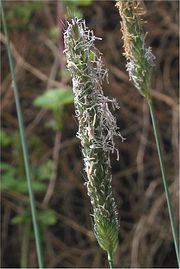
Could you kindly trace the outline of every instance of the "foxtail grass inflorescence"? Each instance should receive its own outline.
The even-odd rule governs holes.
[[[159,132],[155,117],[150,88],[152,68],[155,58],[151,51],[151,47],[147,48],[145,45],[145,36],[143,33],[141,26],[142,18],[141,20],[141,15],[144,14],[143,4],[143,0],[116,0],[116,5],[119,10],[120,15],[122,20],[121,23],[121,28],[123,36],[124,44],[124,54],[127,60],[127,64],[126,66],[129,73],[130,80],[132,80],[135,86],[138,90],[146,99],[148,104],[151,117],[156,144],[157,149],[158,153],[160,166],[163,182],[165,192],[169,215],[172,232],[178,265],[180,266],[179,247],[178,237],[175,223],[174,212],[172,205],[171,198],[168,185],[167,176],[162,152]]]
[[[140,94],[147,98],[148,100],[151,98],[149,88],[150,90],[151,73],[152,67],[154,64],[154,60],[155,58],[151,51],[151,47],[146,48],[145,43],[145,37],[142,31],[140,22],[143,20],[139,18],[144,12],[142,4],[142,1],[130,0],[117,0],[116,6],[118,7],[121,18],[122,19],[121,24],[121,30],[123,35],[124,43],[124,54],[127,60],[126,68],[129,73],[130,80],[132,80],[136,88],[139,90]]]
[[[85,24],[85,21],[75,18],[68,25],[67,29],[64,34],[65,50],[65,54],[67,58],[67,67],[71,73],[73,85],[75,112],[79,122],[79,129],[77,135],[81,141],[83,155],[84,159],[85,169],[88,179],[86,183],[93,210],[94,228],[95,234],[101,248],[107,252],[110,266],[112,267],[112,256],[118,244],[118,233],[119,227],[115,202],[113,197],[111,184],[112,178],[110,160],[110,153],[115,151],[119,154],[115,147],[113,137],[115,135],[121,136],[116,125],[116,120],[110,111],[108,105],[110,104],[114,110],[118,105],[115,99],[111,100],[103,95],[102,86],[102,82],[107,76],[107,71],[103,65],[100,52],[95,48],[94,41],[101,39],[94,36],[93,31],[88,30]]]

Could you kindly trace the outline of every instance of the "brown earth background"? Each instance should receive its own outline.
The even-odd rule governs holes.
[[[105,95],[116,98],[121,108],[115,112],[122,135],[127,138],[123,144],[120,139],[116,139],[116,144],[121,158],[118,162],[115,155],[111,156],[114,195],[117,203],[120,221],[119,238],[119,245],[114,257],[115,267],[177,267],[176,259],[161,176],[156,148],[147,106],[143,99],[131,83],[126,72],[122,46],[122,36],[120,30],[120,17],[113,1],[92,1],[87,5],[82,1],[53,1],[48,1],[3,1],[10,37],[26,132],[29,148],[33,179],[36,183],[35,191],[46,267],[56,268],[65,267],[108,267],[106,255],[97,244],[93,231],[93,223],[90,215],[92,211],[84,182],[86,177],[83,167],[80,143],[76,136],[78,125],[75,117],[73,103],[64,107],[63,119],[63,127],[60,132],[47,127],[48,123],[53,120],[53,111],[33,105],[34,99],[43,94],[49,88],[65,88],[72,85],[70,75],[67,73],[63,53],[64,48],[62,31],[65,26],[65,17],[80,13],[86,21],[88,27],[94,30],[95,35],[103,39],[96,43],[97,47],[103,54],[103,60],[109,71],[109,84],[104,83],[103,87]],[[1,196],[2,208],[1,231],[2,239],[1,264],[2,268],[15,267],[37,267],[37,263],[23,163],[19,137],[16,110],[6,49],[4,32],[1,27],[1,56],[2,64],[1,111],[1,126],[4,133],[2,144],[2,163],[10,165],[2,170],[2,189]],[[152,80],[152,92],[156,114],[162,139],[163,149],[176,220],[178,226],[178,148],[178,69],[179,1],[144,1],[146,12],[143,27],[148,34],[146,38],[147,44],[151,46],[156,57]],[[38,5],[33,6],[33,2]]]

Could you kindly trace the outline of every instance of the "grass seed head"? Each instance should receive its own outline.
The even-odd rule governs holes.
[[[135,86],[143,96],[150,100],[150,94],[149,90],[151,77],[152,67],[154,64],[154,60],[155,58],[151,51],[151,47],[146,48],[145,43],[145,37],[142,31],[141,26],[142,21],[141,16],[144,14],[143,1],[137,0],[115,0],[117,1],[116,5],[119,11],[122,20],[121,23],[121,30],[123,35],[124,45],[123,44],[124,50],[124,54],[127,60],[126,68],[129,74],[130,80],[132,80]]]
[[[67,60],[67,66],[72,76],[74,97],[75,111],[77,117],[79,121],[79,129],[77,135],[81,141],[83,155],[84,157],[85,170],[88,178],[87,184],[88,194],[91,200],[93,210],[94,228],[97,239],[101,247],[106,251],[111,254],[115,251],[118,243],[118,233],[119,227],[115,202],[112,193],[111,179],[112,181],[110,159],[110,152],[117,151],[114,142],[114,135],[121,136],[116,124],[116,120],[109,109],[109,104],[114,109],[119,107],[115,99],[111,100],[107,97],[103,95],[102,86],[103,79],[107,79],[107,70],[105,69],[101,59],[101,54],[96,48],[94,43],[98,38],[94,36],[93,32],[86,27],[85,21],[75,18],[68,25],[67,29],[64,34],[65,49],[65,53]]]

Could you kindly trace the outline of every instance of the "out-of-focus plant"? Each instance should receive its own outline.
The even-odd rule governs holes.
[[[38,262],[38,266],[43,269],[43,259],[41,243],[41,239],[39,229],[39,225],[37,217],[36,209],[36,205],[35,201],[34,192],[32,184],[32,179],[31,168],[29,160],[29,154],[27,144],[23,119],[23,114],[21,109],[21,105],[19,95],[19,91],[17,82],[16,77],[14,64],[11,50],[10,43],[9,33],[6,21],[6,13],[4,13],[4,9],[2,3],[2,1],[0,1],[0,6],[3,28],[3,30],[6,37],[6,45],[10,70],[12,81],[13,88],[12,86],[12,88],[14,95],[16,107],[19,129],[22,150],[24,169],[23,169],[25,172],[28,189],[28,194],[31,211],[32,222],[36,247],[36,251]],[[24,248],[24,242],[22,247],[23,251],[26,250],[24,255],[24,251],[21,256],[25,256],[27,257],[27,248]],[[27,259],[23,259],[23,263],[21,263],[22,267],[27,267]],[[28,233],[24,232],[24,237],[25,239],[23,241],[27,242],[26,238],[27,240]],[[29,230],[29,228],[25,226],[24,230],[25,229]],[[10,174],[12,174],[16,172],[12,172],[12,168],[10,168],[12,173]]]
[[[32,228],[32,224],[31,211],[29,207],[25,207],[22,211],[21,213],[15,215],[11,220],[11,224],[13,225],[17,225],[21,227],[22,227],[22,234],[21,255],[21,259],[20,264],[21,262],[21,268],[27,268],[28,264],[29,250],[29,245],[30,241],[34,238],[34,236]],[[58,219],[57,220],[57,215],[55,211],[50,209],[38,209],[37,212],[37,216],[40,227],[41,238],[42,236],[42,238],[46,237],[44,236],[47,231],[47,227],[56,224]]]
[[[44,5],[42,1],[31,1],[27,0],[22,2],[14,4],[13,6],[12,4],[12,8],[8,10],[7,11],[7,18],[8,20],[12,20],[16,19],[16,21],[15,25],[12,26],[21,26],[19,22],[23,25],[29,21],[33,13],[38,10],[42,8]]]
[[[13,194],[26,195],[28,194],[28,189],[24,167],[23,162],[22,150],[21,147],[19,133],[15,131],[15,132],[10,135],[8,135],[5,131],[1,131],[1,144],[2,148],[6,149],[10,145],[12,149],[12,154],[13,158],[17,161],[18,165],[10,164],[4,161],[0,163],[1,171],[1,192],[5,191]],[[21,207],[22,211],[21,213],[16,213],[11,220],[11,224],[18,225],[22,225],[22,239],[21,262],[21,267],[27,267],[28,252],[29,244],[29,240],[31,240],[33,234],[32,231],[32,220],[30,208],[29,206]],[[31,167],[33,178],[32,186],[35,193],[43,192],[46,188],[47,181],[51,177],[52,169],[52,160],[48,160],[42,164],[35,167]],[[45,232],[46,227],[56,224],[57,220],[57,217],[54,211],[50,209],[37,209],[37,216],[41,229],[41,233]],[[37,136],[32,136],[29,142],[31,149],[32,154],[31,155],[32,159],[37,161],[37,157],[41,154],[41,148],[42,146]]]
[[[50,89],[40,96],[37,97],[34,101],[34,105],[47,109],[51,111],[53,115],[53,119],[50,122],[46,123],[46,127],[52,128],[55,133],[54,145],[52,153],[53,164],[52,167],[52,174],[50,178],[49,184],[46,191],[43,202],[44,204],[48,204],[48,203],[52,196],[54,191],[56,179],[57,177],[58,165],[59,153],[61,142],[61,133],[63,129],[64,125],[64,112],[65,106],[72,103],[73,101],[73,95],[72,90],[66,87],[67,88],[54,89]]]
[[[11,146],[13,159],[16,160],[16,164],[10,164],[4,161],[1,162],[1,189],[11,191],[27,194],[28,190],[25,174],[24,166],[23,161],[23,157],[19,133],[15,131],[9,136],[5,131],[1,131],[1,144],[2,148],[6,148],[7,146]],[[34,179],[32,183],[34,191],[43,191],[46,186],[45,180],[48,180],[50,178],[52,166],[52,160],[47,160],[46,162],[38,166],[30,167],[35,180]],[[30,137],[29,142],[32,154],[31,158],[34,159],[34,164],[42,153],[42,145],[40,139],[35,135]]]
[[[67,0],[69,1],[64,1],[64,4],[66,8],[67,12],[66,16],[67,18],[69,17],[73,17],[71,16],[76,17],[74,16],[78,17],[82,17],[82,13],[80,9],[80,7],[85,7],[91,5],[92,1],[93,0]]]
[[[1,174],[2,172],[1,179],[1,187],[2,191],[6,190],[14,192],[27,194],[28,190],[27,183],[25,179],[25,175],[24,173],[20,175],[18,169],[12,165],[4,162],[1,162]],[[41,165],[37,168],[32,169],[35,181],[34,179],[33,183],[32,183],[34,191],[36,191],[36,192],[45,190],[46,186],[45,180],[49,179],[51,172],[52,160],[51,162],[50,160],[45,163]],[[47,171],[45,172],[47,173],[42,173],[43,170]]]
[[[47,226],[56,224],[57,220],[57,216],[55,212],[56,211],[54,211],[50,209],[40,209],[42,210],[37,210],[37,214],[39,222],[41,226],[41,228],[43,228]],[[17,225],[18,224],[24,224],[28,222],[31,223],[31,215],[30,208],[26,208],[21,214],[18,214],[11,219],[11,224]]]
[[[44,93],[43,94],[38,96],[34,101],[34,105],[36,106],[40,106],[41,107],[49,110],[52,111],[53,115],[53,121],[52,121],[48,123],[48,127],[50,127],[55,131],[64,129],[63,128],[63,118],[65,105],[72,104],[73,102],[73,94],[71,89],[67,88],[62,88],[58,89],[49,89]]]
[[[6,134],[8,133],[3,130],[0,130],[0,145],[3,146],[9,146],[7,145],[11,144],[11,136],[8,134]]]
[[[12,165],[2,162],[1,165],[1,170],[2,174],[1,179],[1,189],[19,193],[23,193],[27,194],[28,190],[27,183],[25,179],[25,174],[22,174],[21,177],[17,177],[19,170]],[[38,180],[37,180],[32,183],[34,191],[43,191],[45,188],[45,182],[42,182]]]

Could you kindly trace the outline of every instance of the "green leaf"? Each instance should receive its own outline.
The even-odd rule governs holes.
[[[14,217],[11,219],[11,224],[18,225],[16,224],[26,223],[31,221],[31,211],[29,207],[27,208],[25,208],[23,212],[19,214],[18,214]]]
[[[70,6],[68,7],[79,6],[87,6],[91,4],[92,2],[92,0],[67,0],[69,1],[65,1],[65,5]]]
[[[43,3],[37,2],[27,1],[24,3],[19,4],[21,5],[17,5],[16,9],[14,11],[14,15],[16,18],[23,19],[26,21],[28,21],[30,18],[31,14],[35,11],[39,9],[43,6]]]
[[[56,26],[52,28],[51,29],[49,33],[50,38],[54,41],[57,39],[59,32],[59,28],[60,27]]]
[[[1,172],[1,184],[0,186],[2,190],[4,189],[9,190],[13,190],[15,188],[16,184],[15,177],[16,173],[16,169],[11,165],[3,162],[0,164]]]
[[[75,17],[82,18],[83,16],[83,15],[80,9],[79,10],[79,6],[89,6],[92,2],[92,0],[67,0],[69,1],[64,1],[65,6],[67,11],[66,13],[66,17],[68,18]]]
[[[47,226],[56,224],[58,219],[57,218],[55,211],[54,211],[50,209],[42,210],[43,209],[38,209],[37,212],[37,217],[39,221],[39,223],[43,226]],[[25,209],[21,214],[17,214],[16,216],[11,219],[11,224],[18,225],[16,224],[26,223],[31,221],[31,212],[29,207]]]
[[[16,186],[16,184],[14,178],[8,176],[8,173],[5,177],[4,175],[2,176],[1,177],[1,190],[15,190]]]
[[[1,130],[0,131],[0,144],[3,146],[8,146],[11,142],[11,138],[5,131]]]
[[[46,121],[45,127],[48,128],[49,128],[55,131],[58,129],[58,125],[56,121],[56,120],[53,119],[51,120],[47,122]],[[61,113],[59,116],[61,117]]]
[[[85,6],[87,6],[91,4],[92,2],[92,0],[76,0],[77,3],[78,1],[78,5]]]
[[[1,176],[1,189],[4,190],[8,190],[21,193],[27,193],[28,191],[27,182],[25,178],[25,175],[22,175],[22,177],[18,178],[17,172],[18,172],[17,168],[16,168],[9,164],[5,163],[2,162],[0,166],[1,166],[2,175]],[[45,182],[35,181],[35,179],[32,183],[32,184],[34,191],[42,191],[46,189],[46,185]]]
[[[65,88],[60,88],[56,89],[50,89],[46,91],[43,95],[37,97],[34,101],[34,105],[43,107],[44,108],[52,110],[56,110],[64,105],[69,104],[71,104],[73,101],[73,95],[72,90]]]
[[[42,164],[38,167],[37,166],[36,172],[38,179],[42,180],[49,179],[51,177],[52,171],[52,160],[48,160],[48,161]]]
[[[32,182],[33,190],[39,192],[37,191],[42,191],[46,189],[46,184],[42,182],[36,181],[34,181]]]
[[[23,214],[19,214],[17,215],[11,219],[11,224],[17,225],[18,224],[24,223],[28,220],[26,220],[24,215]],[[30,221],[30,218],[29,219]]]
[[[22,182],[22,180],[18,182],[15,187],[16,191],[22,193],[27,193],[28,191],[27,183],[26,180],[23,180]],[[42,182],[37,181],[33,181],[32,184],[33,190],[36,191],[36,192],[45,190],[46,188],[45,184]]]
[[[1,170],[5,172],[10,172],[14,174],[16,173],[16,168],[15,168],[11,165],[7,163],[3,162],[1,162],[0,165]]]
[[[22,223],[24,220],[22,215],[17,215],[11,219],[11,224],[15,224],[14,225]]]
[[[40,223],[46,225],[53,225],[57,223],[57,218],[56,213],[52,210],[46,210],[44,211],[39,211],[38,214],[38,218]]]

